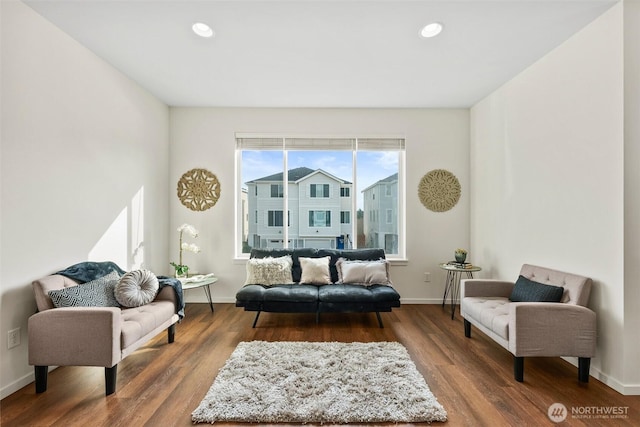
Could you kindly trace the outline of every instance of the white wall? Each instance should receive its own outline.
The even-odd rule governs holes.
[[[625,264],[625,286],[624,309],[625,317],[624,352],[625,382],[636,385],[636,394],[640,394],[640,341],[639,337],[640,325],[640,256],[640,167],[640,107],[640,1],[636,0],[628,1],[624,1],[624,13],[625,103],[625,136]]]
[[[170,178],[173,188],[183,173],[193,168],[205,168],[216,174],[221,183],[221,198],[214,207],[204,212],[193,212],[183,206],[173,193],[170,203],[171,228],[175,229],[184,222],[194,225],[201,233],[195,242],[203,248],[200,254],[187,254],[186,264],[202,273],[214,271],[221,279],[213,290],[214,301],[234,302],[237,290],[243,285],[246,274],[244,262],[234,261],[234,231],[235,133],[267,133],[337,135],[406,135],[407,179],[407,263],[392,266],[391,276],[404,302],[441,302],[445,276],[437,267],[437,263],[452,259],[456,247],[468,247],[469,223],[469,130],[469,110],[384,109],[270,109],[216,108],[171,108],[171,159]],[[438,168],[447,169],[457,176],[462,186],[462,195],[458,205],[448,212],[436,213],[426,210],[417,198],[417,186],[423,175],[429,171]],[[205,301],[203,292],[199,289],[186,292],[187,301]],[[170,242],[170,252],[174,260],[178,255],[178,232]],[[432,272],[432,282],[424,283],[424,272]],[[474,261],[474,253],[470,252],[470,260]]]
[[[627,355],[637,354],[637,344],[625,339],[625,311],[638,310],[638,300],[625,310],[624,252],[625,232],[624,156],[623,15],[622,4],[618,4],[553,51],[471,109],[471,247],[488,277],[515,279],[522,264],[526,262],[590,276],[595,281],[589,305],[598,315],[598,343],[596,356],[592,363],[592,374],[599,371],[603,380],[619,391],[629,391],[629,386],[638,385],[637,376],[625,370],[624,348],[636,348]]]
[[[0,393],[2,398],[32,381],[33,375],[27,356],[27,318],[36,311],[31,281],[80,261],[112,259],[125,269],[142,265],[155,269],[166,262],[168,238],[168,107],[156,99],[20,2],[2,1],[2,63],[1,204],[0,337]],[[5,341],[8,329],[21,328],[21,345],[8,351]]]

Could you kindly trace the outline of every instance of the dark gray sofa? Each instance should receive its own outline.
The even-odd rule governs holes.
[[[252,249],[250,258],[280,257],[290,255],[293,261],[292,272],[293,284],[266,286],[262,284],[247,284],[236,293],[236,307],[242,307],[247,311],[257,311],[253,326],[255,327],[261,312],[290,313],[316,313],[316,322],[321,312],[375,312],[381,329],[383,325],[379,312],[390,312],[393,307],[400,307],[400,296],[391,285],[375,284],[364,286],[360,284],[338,283],[338,272],[335,265],[338,259],[366,261],[374,261],[386,258],[383,249],[336,250],[303,248],[305,249]],[[329,267],[332,284],[321,285],[311,284],[299,284],[302,273],[299,257],[319,258],[331,256]]]

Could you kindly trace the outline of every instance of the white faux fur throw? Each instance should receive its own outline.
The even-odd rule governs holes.
[[[322,342],[275,342],[253,341],[240,343],[220,371],[204,399],[192,414],[192,421],[211,423],[218,421],[276,423],[423,422],[446,421],[446,412],[433,395],[403,346],[396,342],[354,343]]]

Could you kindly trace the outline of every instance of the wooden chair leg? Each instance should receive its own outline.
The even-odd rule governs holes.
[[[514,355],[514,374],[515,380],[519,382],[523,382],[524,359],[524,357],[515,357]]]
[[[464,331],[465,337],[470,338],[471,336],[471,324],[468,320],[464,319]]]
[[[109,395],[114,393],[116,389],[117,369],[117,364],[110,368],[105,368],[105,386],[106,392],[104,394]]]
[[[578,362],[578,377],[579,381],[584,383],[588,383],[589,379],[590,362],[590,358],[585,358],[579,357]]]
[[[48,366],[35,366],[35,381],[36,393],[46,392],[47,388]]]
[[[168,343],[173,343],[175,339],[175,335],[176,325],[175,323],[171,325],[170,325],[168,329],[167,328],[168,334]]]

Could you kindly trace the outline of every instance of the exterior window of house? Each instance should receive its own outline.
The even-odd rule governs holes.
[[[309,211],[309,227],[331,227],[331,211]]]
[[[405,259],[405,214],[404,210],[405,180],[405,142],[403,137],[394,138],[314,137],[263,136],[252,134],[236,134],[237,211],[236,222],[236,257],[245,259],[252,248],[339,248],[351,249],[362,248],[384,248],[389,259]],[[255,212],[255,220],[243,224],[241,220],[249,212]],[[289,218],[285,226],[283,214],[286,210]]]
[[[271,197],[274,198],[282,198],[284,193],[283,192],[283,185],[281,184],[271,184]]]
[[[283,211],[275,211],[272,210],[268,211],[268,226],[271,227],[282,227],[283,225]]]
[[[329,198],[329,184],[311,184],[310,187],[310,197],[313,198]]]
[[[268,226],[271,227],[282,227],[283,225],[283,211],[277,210],[275,211],[268,211]],[[290,225],[290,216],[288,212],[288,225]]]
[[[349,211],[341,211],[340,215],[340,220],[341,224],[350,224],[350,218],[351,212]]]

